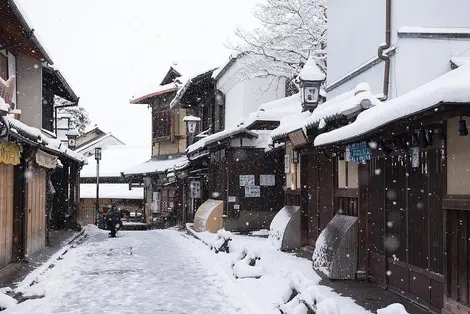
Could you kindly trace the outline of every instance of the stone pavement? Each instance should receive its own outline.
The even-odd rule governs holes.
[[[162,230],[138,232],[140,231],[118,232],[118,238],[108,238],[107,232],[98,231],[88,236],[86,241],[72,249],[52,268],[48,270],[38,283],[31,288],[38,291],[45,291],[45,297],[41,299],[29,300],[9,309],[4,313],[179,313],[222,313],[226,314],[243,313],[241,309],[235,306],[224,292],[221,281],[198,256],[189,252],[187,248],[192,245],[193,240],[176,231]]]
[[[26,262],[12,263],[0,270],[0,287],[6,287],[8,286],[13,288],[14,284],[21,281],[31,272],[35,269],[40,266],[67,244],[77,238],[82,233],[72,230],[52,230],[50,234],[50,246],[46,247],[35,254]]]

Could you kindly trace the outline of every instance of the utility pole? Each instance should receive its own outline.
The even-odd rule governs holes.
[[[96,195],[95,222],[96,225],[99,226],[99,214],[100,216],[99,209],[99,168],[101,157],[101,147],[96,147],[95,150],[96,170]]]

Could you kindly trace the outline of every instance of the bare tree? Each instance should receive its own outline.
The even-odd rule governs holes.
[[[229,43],[228,47],[238,52],[243,52],[258,56],[260,60],[270,59],[269,65],[265,62],[254,62],[252,66],[256,67],[257,71],[251,71],[258,76],[283,76],[289,78],[296,76],[309,56],[313,56],[319,67],[326,73],[327,63],[326,57],[327,39],[327,11],[326,0],[264,0],[255,7],[254,15],[261,23],[261,27],[248,31],[238,28],[235,33],[239,40],[237,44]]]

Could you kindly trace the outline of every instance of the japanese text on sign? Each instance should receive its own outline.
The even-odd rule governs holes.
[[[370,148],[366,142],[362,142],[358,143],[352,144],[348,146],[347,151],[349,156],[349,160],[345,159],[348,161],[356,163],[361,163],[371,159],[371,152]]]
[[[275,175],[260,175],[260,185],[263,186],[275,186]]]
[[[241,187],[245,186],[254,186],[255,184],[255,176],[253,175],[240,175],[239,179],[240,181],[240,185]]]
[[[245,197],[260,197],[260,186],[245,186]]]

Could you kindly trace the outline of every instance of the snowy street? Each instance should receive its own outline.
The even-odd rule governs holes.
[[[203,256],[192,253],[191,249],[197,241],[175,231],[121,232],[116,239],[107,238],[107,233],[96,231],[90,234],[85,242],[72,249],[65,255],[63,260],[57,262],[55,267],[49,270],[39,279],[39,283],[29,288],[31,294],[46,293],[44,298],[26,301],[9,309],[4,313],[247,313],[228,301],[234,297],[225,294],[222,285],[226,281],[217,279],[217,274],[210,269],[210,264]]]

